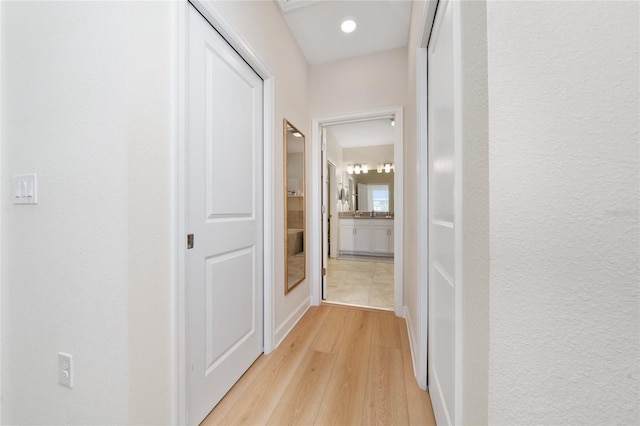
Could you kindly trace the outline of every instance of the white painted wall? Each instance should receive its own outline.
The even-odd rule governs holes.
[[[176,5],[171,2],[142,2],[130,1],[129,5],[128,66],[128,220],[128,266],[129,272],[128,295],[129,395],[129,424],[165,424],[171,422],[173,392],[177,391],[172,382],[172,319],[171,314],[173,303],[171,291],[172,275],[171,226],[171,149],[173,126],[172,89],[175,77],[174,49]]]
[[[420,46],[419,35],[423,24],[422,19],[423,9],[426,5],[424,1],[413,1],[412,7],[409,36],[407,51],[407,106],[404,148],[405,161],[404,166],[404,187],[406,195],[404,199],[404,234],[403,238],[404,250],[404,283],[403,296],[415,374],[419,369],[415,363],[425,362],[423,368],[426,370],[426,357],[423,362],[418,359],[419,322],[419,300],[418,289],[419,285],[426,287],[426,282],[418,282],[418,265],[427,263],[427,258],[417,259],[419,237],[426,240],[426,235],[418,236],[418,220],[427,220],[427,211],[418,211],[418,175],[420,168],[418,151],[417,126],[418,121],[417,112],[417,76],[416,72],[417,50]],[[423,378],[419,378],[419,383],[426,384],[426,371]],[[423,305],[426,315],[426,298]]]
[[[365,147],[345,148],[343,150],[343,163],[345,170],[348,165],[356,163],[363,164],[367,164],[369,168],[369,173],[373,173],[377,174],[377,164],[388,162],[394,163],[394,144],[389,145],[381,145]]]
[[[489,338],[489,261],[490,257],[489,234],[489,179],[487,42],[486,2],[464,1],[460,3],[462,70],[461,74],[462,94],[462,130],[463,148],[462,152],[463,234],[462,271],[463,275],[462,314],[463,351],[462,356],[462,424],[488,424]]]
[[[2,2],[2,12],[2,194],[2,389],[2,423],[74,423],[165,424],[172,421],[172,398],[177,390],[171,380],[172,360],[171,229],[171,156],[176,8],[172,3],[63,2],[51,3]],[[309,117],[306,99],[308,67],[273,2],[219,2],[218,5],[276,77],[275,160],[274,194],[276,206],[274,235],[284,235],[284,204],[282,120],[285,116],[308,135]],[[306,282],[284,297],[283,240],[276,239],[275,323],[281,338],[309,303],[309,286]],[[40,203],[36,207],[11,205],[9,176],[32,171],[39,173]],[[76,385],[72,391],[57,385],[57,352],[63,350],[74,354]]]
[[[128,295],[129,254],[128,233],[127,58],[128,4],[112,2],[81,3],[77,2],[2,2],[2,9],[2,237],[2,424],[28,423],[53,424],[128,423],[129,394]],[[10,176],[26,172],[38,173],[39,203],[33,207],[12,205]],[[71,390],[57,384],[57,351],[73,353],[75,387]]]
[[[640,369],[639,211],[639,4],[635,2],[491,2],[487,3],[489,106],[490,265],[491,271],[490,322],[489,420],[490,424],[637,424],[640,420]]]
[[[311,67],[309,77],[309,99],[311,116],[316,118],[333,115],[347,114],[379,108],[401,106],[405,104],[406,87],[407,51],[404,47],[373,54],[324,64]]]
[[[306,136],[307,148],[311,146],[309,104],[307,95],[309,70],[308,65],[274,2],[257,0],[257,1],[222,1],[214,3],[231,23],[242,34],[246,41],[275,76],[274,171],[274,193],[265,195],[273,197],[275,207],[273,236],[275,236],[274,255],[275,275],[274,290],[275,310],[274,315],[275,339],[278,343],[286,334],[310,304],[310,283],[309,272],[306,279],[285,297],[284,290],[284,239],[277,236],[284,235],[284,207],[283,142],[282,121],[285,117]],[[307,149],[307,173],[310,168],[311,149]],[[313,225],[308,219],[306,232],[308,236]],[[310,271],[311,259],[307,258],[307,271]],[[311,201],[310,197],[306,197],[308,212]]]

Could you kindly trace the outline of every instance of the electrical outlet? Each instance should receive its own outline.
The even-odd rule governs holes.
[[[68,387],[72,389],[73,385],[72,355],[62,352],[58,352],[58,368],[59,384]]]

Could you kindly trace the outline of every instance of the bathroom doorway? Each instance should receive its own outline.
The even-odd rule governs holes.
[[[389,310],[395,310],[395,267],[394,263],[395,229],[395,133],[396,117],[392,114],[329,124],[323,127],[323,144],[324,150],[322,170],[326,173],[321,180],[326,214],[323,218],[323,301]]]

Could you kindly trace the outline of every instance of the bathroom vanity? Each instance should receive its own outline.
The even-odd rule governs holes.
[[[352,254],[378,256],[393,256],[394,250],[394,219],[385,215],[371,217],[368,213],[361,216],[349,215],[341,215],[339,219],[339,235],[338,239],[339,245],[338,249],[340,254]]]

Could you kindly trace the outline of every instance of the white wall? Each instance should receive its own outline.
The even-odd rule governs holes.
[[[489,100],[490,238],[491,254],[489,416],[490,424],[636,424],[640,421],[639,394],[640,390],[639,197],[639,3],[582,1],[578,2],[487,2]]]
[[[416,109],[417,101],[417,76],[416,72],[417,50],[420,46],[419,34],[423,25],[422,18],[422,10],[425,6],[424,1],[413,1],[412,6],[407,54],[407,109],[405,120],[404,163],[404,189],[405,193],[404,202],[404,233],[403,237],[404,253],[404,282],[403,295],[412,353],[414,363],[419,362],[418,357],[419,310],[418,285],[426,286],[426,283],[418,283],[418,265],[427,261],[427,259],[418,259],[418,220],[427,218],[427,212],[418,212],[418,173],[420,169],[418,150],[417,129],[418,118]],[[426,377],[420,379],[424,381]]]
[[[489,178],[487,41],[486,2],[474,1],[462,1],[460,5],[462,73],[462,136],[463,140],[462,177],[463,207],[463,278],[462,326],[463,334],[462,384],[463,403],[462,424],[488,424],[489,342],[489,262],[490,256],[489,233]]]
[[[2,423],[74,423],[167,424],[172,420],[172,399],[176,389],[172,382],[171,283],[171,156],[176,6],[169,2],[16,3],[2,2],[2,234]],[[274,235],[283,235],[284,204],[282,119],[286,117],[308,135],[307,65],[273,2],[219,2],[218,5],[276,77],[275,119],[274,194],[276,208]],[[275,239],[275,323],[282,336],[309,302],[309,286],[306,282],[284,297],[284,240]],[[13,206],[10,197],[10,175],[34,171],[39,175],[40,201],[37,206]],[[57,385],[57,351],[67,351],[74,355],[76,386],[70,390]]]
[[[2,3],[4,35],[2,44],[3,90],[3,176],[2,199],[3,285],[2,371],[3,419],[4,423],[92,423],[161,424],[170,422],[172,409],[171,295],[170,156],[171,131],[172,45],[175,6],[169,3],[62,3]],[[10,175],[27,171],[38,172],[41,199],[37,206],[13,206],[10,199]],[[56,352],[63,350],[74,354],[76,386],[71,390],[58,386]]]
[[[329,63],[311,67],[309,77],[309,92],[310,112],[312,117],[317,118],[325,116],[353,113],[379,108],[401,106],[405,104],[406,88],[407,50],[403,47],[373,54]]]
[[[285,297],[284,290],[284,239],[277,236],[284,235],[284,207],[283,142],[283,119],[286,118],[306,136],[307,147],[311,145],[309,106],[307,94],[309,70],[308,65],[274,2],[256,0],[258,1],[220,1],[215,4],[227,18],[238,30],[275,77],[274,170],[274,194],[265,194],[272,197],[275,208],[273,233],[275,237],[274,254],[275,281],[274,286],[276,342],[283,338],[300,315],[310,304],[309,272],[306,279]],[[311,150],[307,149],[307,170],[310,169]],[[306,232],[308,236],[313,225],[308,219]],[[307,270],[310,271],[310,258],[307,257]],[[308,213],[311,200],[306,196]]]
[[[394,144],[389,145],[381,145],[364,147],[344,148],[343,151],[343,164],[345,169],[350,164],[358,163],[363,164],[367,164],[369,168],[369,173],[377,173],[377,164],[388,162],[394,163]]]
[[[2,9],[2,285],[2,423],[70,424],[75,423],[128,423],[129,392],[128,299],[129,248],[128,244],[127,49],[128,3],[33,2],[2,2]],[[28,172],[38,173],[39,203],[33,207],[12,205],[10,176]],[[57,351],[73,353],[75,387],[71,390],[57,384]]]
[[[165,424],[171,422],[173,387],[171,376],[173,364],[172,353],[171,281],[172,275],[171,228],[171,179],[172,107],[172,87],[174,80],[173,44],[175,35],[175,21],[176,5],[171,2],[133,2],[129,4],[128,79],[128,232],[129,277],[128,298],[129,390],[129,424]]]

